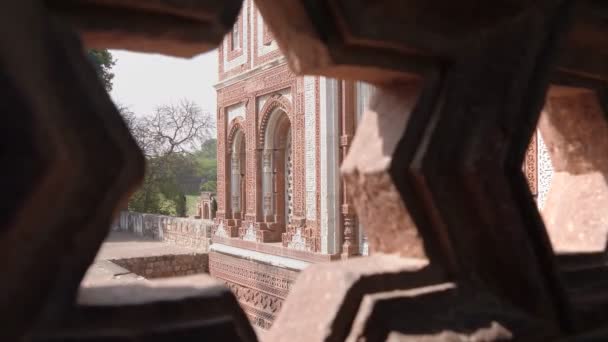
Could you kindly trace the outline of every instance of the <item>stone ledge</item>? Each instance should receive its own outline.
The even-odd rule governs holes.
[[[274,255],[261,252],[232,246],[219,243],[215,243],[210,246],[210,252],[216,252],[239,258],[262,263],[268,265],[300,271],[304,269],[310,265],[310,262]]]
[[[239,238],[230,238],[215,236],[212,239],[213,245],[221,244],[266,254],[305,261],[310,263],[334,261],[340,259],[340,254],[324,254],[298,250],[284,247],[282,245],[270,243],[262,243],[243,240]]]
[[[206,254],[192,254],[170,255],[164,255],[145,257],[140,257],[109,260],[112,262],[137,275],[144,277],[148,279],[191,275],[201,273],[208,273],[209,269],[209,256]]]

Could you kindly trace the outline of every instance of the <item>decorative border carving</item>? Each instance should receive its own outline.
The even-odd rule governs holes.
[[[227,137],[227,142],[228,150],[230,150],[235,136],[239,130],[244,134],[245,138],[246,140],[247,135],[245,128],[241,119],[237,117],[237,118],[234,119],[232,123],[230,123],[229,133]],[[246,141],[245,139],[246,147],[247,145],[247,139]]]
[[[256,325],[264,329],[269,329],[274,321],[283,304],[283,299],[246,287],[228,281],[224,281],[227,287],[232,291],[239,302],[242,308],[248,317],[252,324]]]
[[[253,323],[267,329],[270,325],[280,310],[284,300],[287,296],[299,272],[287,269],[255,262],[215,252],[209,252],[209,271],[211,275],[224,281],[233,292],[250,318]]]
[[[321,175],[321,149],[320,128],[321,120],[320,115],[321,111],[320,106],[320,98],[323,94],[320,94],[320,77],[315,77],[315,91],[316,95],[315,100],[315,106],[317,115],[316,122],[316,135],[317,163],[316,167],[317,177],[317,218],[309,229],[310,230],[307,234],[312,238],[312,250],[316,252],[321,251],[321,227],[319,223],[321,218],[321,181],[320,183]]]
[[[222,224],[222,220],[226,218],[225,191],[221,191],[225,188],[225,179],[226,141],[225,137],[226,135],[226,108],[218,107],[217,116],[217,156],[218,160],[217,165],[217,199],[218,209],[216,213],[216,224]]]
[[[539,209],[543,209],[550,187],[552,180],[554,171],[552,165],[551,159],[546,145],[544,143],[541,132],[537,130],[537,198],[537,202]]]
[[[259,128],[258,141],[258,148],[263,148],[264,144],[265,137],[267,125],[270,118],[273,112],[277,109],[283,110],[288,117],[291,124],[293,121],[293,114],[292,105],[290,101],[282,95],[278,94],[274,94],[267,100],[261,110],[260,110],[258,115],[261,117]]]
[[[219,89],[217,99],[218,107],[224,107],[234,103],[237,103],[248,97],[257,97],[277,91],[292,86],[295,90],[296,84],[296,75],[291,71],[285,62],[275,67],[266,70],[262,70],[249,78]]]
[[[524,174],[526,178],[531,192],[536,199],[538,194],[537,177],[537,131],[532,136],[530,143],[526,152],[524,161],[523,166]]]
[[[233,32],[231,31],[228,33],[222,44],[225,43],[228,48],[227,56],[226,57],[227,61],[231,61],[243,55],[244,47],[244,43],[243,45],[245,31],[243,25],[243,17],[244,13],[242,12],[238,17],[237,21],[235,25],[236,25],[240,34],[240,39],[239,44],[240,46],[236,49],[231,49],[230,46],[231,45]],[[248,32],[250,30],[247,30],[247,34]],[[249,42],[249,40],[246,41]]]
[[[212,242],[249,250],[257,251],[266,254],[290,258],[304,261],[312,263],[323,262],[327,262],[340,259],[340,254],[323,254],[310,251],[303,251],[289,248],[276,244],[271,244],[226,237],[212,236]]]
[[[253,67],[258,66],[268,62],[281,56],[282,53],[279,47],[272,51],[260,56],[258,46],[259,46],[258,37],[258,20],[263,19],[258,9],[254,8],[253,21]],[[268,45],[274,40],[270,32],[264,25],[265,29],[263,33],[263,44]]]
[[[239,18],[247,23],[247,28],[241,38],[242,42],[244,36],[247,35],[247,43],[249,46],[242,46],[241,50],[246,49],[247,55],[244,63],[225,71],[224,58],[224,54],[230,51],[224,51],[226,47],[227,38],[231,38],[227,35],[220,45],[218,49],[219,71],[219,79],[220,81],[237,75],[251,69],[251,50],[250,45],[251,39],[251,16],[252,0],[245,0],[245,5],[243,7]],[[244,19],[245,14],[247,19],[246,22]],[[245,26],[243,23],[243,29]],[[238,56],[233,57],[237,58]]]

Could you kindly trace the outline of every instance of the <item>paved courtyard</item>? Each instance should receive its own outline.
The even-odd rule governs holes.
[[[167,255],[186,254],[192,253],[193,250],[146,238],[137,236],[124,232],[111,232],[99,251],[95,261],[91,266],[82,282],[83,287],[133,282],[136,281],[146,281],[146,279],[133,273],[126,269],[110,261],[110,260],[142,257],[147,257]]]

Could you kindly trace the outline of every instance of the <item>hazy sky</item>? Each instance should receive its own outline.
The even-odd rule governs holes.
[[[111,50],[112,54],[117,61],[116,65],[112,69],[115,75],[111,95],[114,101],[128,107],[139,116],[152,112],[156,106],[169,103],[175,103],[184,98],[190,99],[199,105],[202,109],[214,114],[216,110],[216,93],[213,86],[217,81],[218,72],[217,49],[191,59],[176,58],[153,54],[136,53],[120,50]]]

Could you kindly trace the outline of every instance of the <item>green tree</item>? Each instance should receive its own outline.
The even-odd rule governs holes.
[[[202,111],[199,107],[190,101],[184,100],[176,105],[167,105],[158,107],[152,115],[141,117],[134,116],[127,108],[120,107],[124,117],[133,135],[145,154],[147,161],[147,170],[143,185],[131,198],[129,204],[129,209],[133,211],[178,216],[186,216],[186,196],[190,194],[180,181],[193,176],[201,175],[202,170],[208,173],[208,178],[215,177],[216,171],[207,170],[209,166],[201,167],[198,157],[213,131],[214,122],[210,114]],[[207,146],[205,153],[211,153],[211,148]]]
[[[196,160],[198,171],[202,178],[200,191],[216,192],[217,188],[217,139],[209,139],[204,142],[200,151],[196,155]]]
[[[109,92],[112,90],[113,85],[112,81],[115,75],[111,71],[112,67],[116,64],[116,61],[113,57],[109,50],[105,49],[91,49],[87,51],[87,56],[95,68],[106,90]]]

